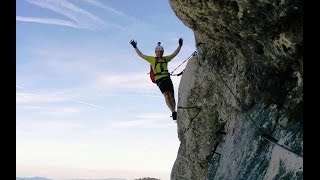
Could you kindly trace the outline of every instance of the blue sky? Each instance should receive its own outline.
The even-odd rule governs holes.
[[[172,166],[176,157],[179,146],[176,123],[170,117],[171,113],[165,103],[163,96],[157,86],[151,82],[148,75],[149,69],[149,64],[138,56],[128,41],[132,39],[137,40],[139,49],[146,55],[154,55],[154,49],[157,42],[161,41],[165,49],[164,55],[170,54],[178,47],[178,40],[181,36],[184,40],[184,44],[180,52],[169,65],[170,72],[191,55],[195,50],[194,33],[177,18],[167,1],[135,0],[16,0],[16,136],[16,152],[17,176],[44,176],[56,179],[79,178],[106,178],[111,177],[136,178],[145,176],[160,178],[164,180],[169,179]],[[178,89],[180,77],[173,76],[176,102],[178,98]],[[184,63],[176,72],[182,71],[187,63]]]

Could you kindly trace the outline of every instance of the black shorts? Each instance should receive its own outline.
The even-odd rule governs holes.
[[[169,91],[173,93],[174,95],[174,90],[172,82],[170,76],[166,76],[168,77],[159,78],[161,79],[156,80],[156,83],[162,93],[167,92],[165,91]]]

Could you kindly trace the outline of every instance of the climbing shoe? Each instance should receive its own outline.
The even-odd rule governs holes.
[[[171,118],[172,116],[173,120],[177,120],[177,112],[173,112]]]

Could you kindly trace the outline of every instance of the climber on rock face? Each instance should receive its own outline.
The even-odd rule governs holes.
[[[155,75],[155,82],[164,96],[167,105],[171,111],[173,120],[177,120],[176,104],[174,96],[174,90],[173,86],[168,69],[168,62],[169,62],[179,53],[183,43],[183,39],[181,37],[178,42],[179,42],[179,46],[177,48],[172,54],[167,56],[163,56],[164,50],[163,46],[162,48],[160,41],[157,45],[155,51],[156,56],[151,56],[145,55],[138,49],[137,45],[137,41],[131,40],[130,43],[134,48],[136,52],[139,56],[151,64],[152,70]]]

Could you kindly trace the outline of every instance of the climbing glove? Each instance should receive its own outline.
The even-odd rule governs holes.
[[[182,46],[183,42],[183,39],[181,38],[179,38],[179,46]]]
[[[133,40],[131,40],[130,43],[133,47],[134,48],[138,47],[137,46],[137,42]]]

